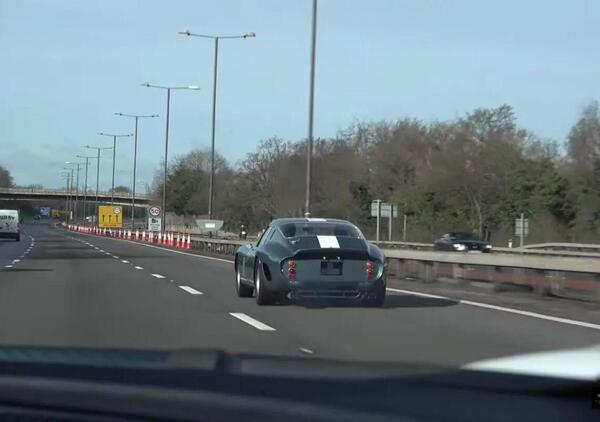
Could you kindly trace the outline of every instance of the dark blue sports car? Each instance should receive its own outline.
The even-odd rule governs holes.
[[[236,289],[239,297],[250,297],[254,294],[259,305],[270,304],[283,299],[317,298],[345,298],[357,300],[368,306],[382,306],[385,300],[386,286],[386,271],[384,255],[378,247],[368,242],[358,228],[347,221],[336,219],[312,218],[287,218],[274,220],[262,234],[256,244],[245,245],[239,248],[235,255]]]

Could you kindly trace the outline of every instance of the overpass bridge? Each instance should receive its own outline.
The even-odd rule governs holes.
[[[77,192],[64,189],[49,189],[27,188],[0,188],[0,200],[64,200],[76,198],[83,201],[84,192]],[[122,192],[114,192],[114,204],[119,205],[131,205],[132,199],[132,193]],[[136,207],[147,207],[150,201],[149,195],[136,193],[135,198]],[[106,192],[98,192],[98,203],[111,203],[111,191]],[[87,191],[87,200],[91,202],[96,202],[96,191]]]

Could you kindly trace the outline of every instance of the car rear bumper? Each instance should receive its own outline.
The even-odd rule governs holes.
[[[327,298],[356,299],[373,296],[382,290],[385,291],[386,282],[384,276],[372,281],[346,282],[327,282],[321,281],[317,282],[309,281],[287,281],[280,283],[273,283],[269,286],[267,282],[267,288],[272,291],[287,294],[291,297],[296,299],[307,298]]]
[[[18,238],[20,234],[19,232],[0,232],[0,238],[7,238],[11,239]]]

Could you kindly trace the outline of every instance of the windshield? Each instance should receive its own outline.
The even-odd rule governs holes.
[[[0,0],[0,348],[10,345],[156,350],[211,349],[235,354],[308,359],[321,362],[397,363],[461,368],[475,361],[600,344],[600,1],[346,0],[101,0]]]
[[[289,238],[293,237],[310,236],[336,236],[360,238],[362,237],[359,231],[354,227],[352,225],[340,223],[288,223],[281,226],[281,230],[285,237]]]
[[[462,232],[453,232],[448,234],[451,240],[477,240],[475,241],[481,240],[479,236],[478,235],[474,233]]]

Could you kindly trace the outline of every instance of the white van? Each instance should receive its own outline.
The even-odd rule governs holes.
[[[11,238],[20,241],[20,229],[19,222],[20,224],[19,214],[19,210],[0,210],[0,238]]]

